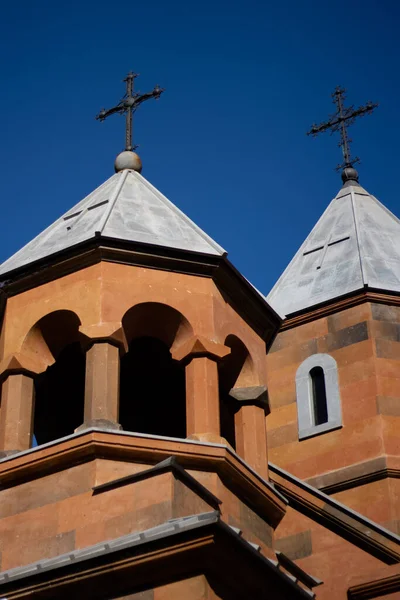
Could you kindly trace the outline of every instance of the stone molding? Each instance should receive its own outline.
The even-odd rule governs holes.
[[[367,302],[390,305],[388,306],[400,306],[400,296],[393,293],[387,293],[383,291],[376,291],[361,289],[341,299],[325,303],[325,304],[304,310],[302,313],[295,315],[289,315],[282,323],[279,331],[284,331],[298,326],[339,312]]]
[[[126,353],[128,350],[128,345],[125,334],[121,324],[117,322],[108,322],[104,323],[95,324],[88,326],[80,326],[79,330],[82,335],[84,340],[82,344],[87,351],[94,343],[108,343],[118,347],[122,353]]]
[[[397,467],[390,464],[393,457],[381,456],[373,459],[345,467],[306,479],[305,482],[322,491],[327,494],[331,495],[348,489],[390,477],[393,478],[400,478],[400,462]]]
[[[202,443],[194,441],[164,438],[157,436],[128,434],[124,432],[92,430],[83,431],[62,439],[7,457],[0,461],[0,485],[4,488],[13,486],[37,476],[38,469],[44,475],[99,458],[104,459],[155,464],[174,455],[182,468],[191,470],[196,469],[215,472],[226,481],[230,481],[230,488],[235,494],[263,517],[272,527],[276,527],[282,519],[286,511],[287,500],[271,484],[257,473],[231,449],[221,444]]]
[[[360,514],[315,488],[273,464],[269,463],[271,479],[276,489],[280,491],[289,501],[292,507],[308,517],[318,522],[331,531],[345,539],[389,565],[400,563],[400,555],[399,536]]]
[[[365,600],[375,598],[380,598],[384,596],[390,596],[396,592],[400,592],[400,573],[397,573],[390,576],[352,586],[348,589],[348,598],[351,600]]]
[[[241,405],[251,405],[258,406],[265,410],[266,414],[270,413],[269,401],[267,387],[263,385],[258,386],[238,387],[230,389],[229,396],[235,400]]]
[[[37,355],[24,354],[20,353],[16,353],[6,357],[0,364],[0,382],[5,380],[10,374],[22,374],[33,377],[36,375],[45,371],[49,365]]]
[[[206,357],[217,362],[230,354],[231,350],[230,348],[224,345],[208,339],[202,336],[196,336],[188,340],[172,351],[172,358],[184,364],[188,364],[192,359],[197,358]]]

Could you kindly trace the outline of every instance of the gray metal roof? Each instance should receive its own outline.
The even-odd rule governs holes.
[[[267,300],[279,315],[286,316],[366,287],[393,292],[400,292],[400,220],[356,182],[347,182],[332,201],[269,294]]]
[[[190,251],[211,255],[224,255],[225,251],[144,178],[137,171],[125,170],[115,174],[5,262],[0,266],[0,274],[4,274],[93,238],[97,235],[127,241],[153,244],[164,247]]]

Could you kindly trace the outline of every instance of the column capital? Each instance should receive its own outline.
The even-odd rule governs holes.
[[[107,323],[102,323],[84,326],[80,326],[79,330],[83,337],[83,341],[82,345],[86,351],[95,343],[108,343],[117,347],[118,347],[123,354],[128,351],[128,345],[124,331],[121,324],[117,322],[105,322]]]
[[[205,357],[217,362],[226,356],[230,354],[231,350],[229,347],[201,336],[196,336],[191,338],[178,347],[172,350],[172,358],[187,365],[193,358],[198,358]]]
[[[229,393],[229,396],[240,403],[242,405],[251,405],[258,406],[264,409],[267,415],[270,411],[268,394],[267,387],[263,385],[258,386],[240,387],[232,388]]]
[[[9,375],[16,374],[23,374],[32,378],[37,374],[44,372],[47,368],[49,366],[47,362],[43,360],[38,356],[28,354],[17,353],[10,355],[3,359],[0,364],[0,382],[4,381]]]

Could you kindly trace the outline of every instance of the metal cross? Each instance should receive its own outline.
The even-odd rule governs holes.
[[[318,251],[322,250],[322,254],[321,254],[318,262],[316,268],[318,271],[322,267],[325,257],[329,247],[350,239],[350,234],[345,234],[333,239],[333,235],[330,236],[327,242],[323,244],[309,250],[305,250],[302,255],[305,256]]]
[[[147,93],[142,94],[133,91],[134,85],[134,79],[139,75],[132,72],[131,71],[123,81],[126,82],[126,93],[119,103],[113,108],[106,110],[103,108],[96,117],[97,120],[103,121],[109,116],[116,113],[126,115],[125,148],[128,151],[134,150],[137,146],[133,146],[132,142],[133,128],[133,115],[140,104],[147,100],[154,98],[155,99],[159,98],[164,89],[156,85],[152,91]]]
[[[353,165],[360,162],[359,157],[351,158],[350,149],[350,145],[352,141],[348,136],[347,128],[354,123],[357,117],[371,113],[378,105],[370,101],[356,109],[352,105],[346,108],[343,104],[345,97],[345,88],[337,87],[332,95],[333,101],[337,108],[336,113],[330,116],[329,120],[318,125],[313,124],[311,129],[307,134],[315,137],[320,133],[330,130],[331,135],[339,130],[341,138],[338,145],[342,150],[344,161],[342,164],[337,166],[337,170],[344,168],[353,167]]]

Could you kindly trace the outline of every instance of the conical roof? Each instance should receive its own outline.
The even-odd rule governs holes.
[[[163,247],[189,251],[197,253],[220,256],[225,254],[224,250],[197,226],[192,221],[136,171],[125,169],[115,174],[41,233],[0,266],[0,276],[99,236],[106,238],[156,245]]]
[[[348,181],[334,198],[267,297],[269,303],[283,317],[340,297],[363,288],[394,292],[400,292],[400,220],[355,181]]]

